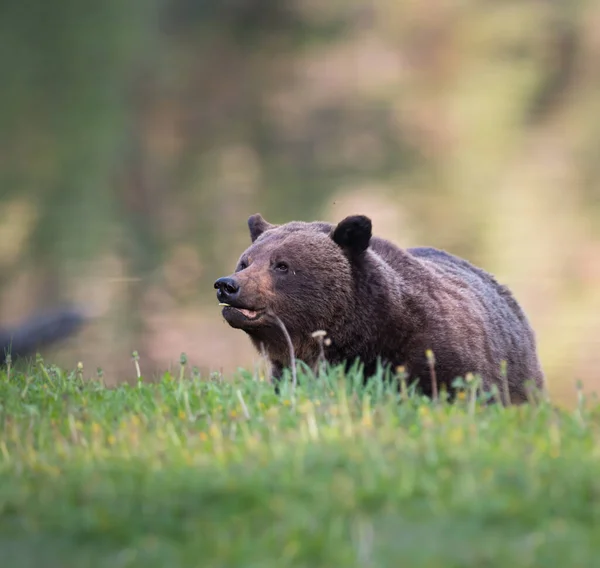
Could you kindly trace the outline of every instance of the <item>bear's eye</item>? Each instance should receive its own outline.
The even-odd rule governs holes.
[[[276,263],[274,269],[278,272],[286,273],[289,269],[288,265],[284,262],[280,262]]]
[[[239,271],[243,270],[247,268],[247,263],[244,261],[242,261],[239,263],[238,270]]]

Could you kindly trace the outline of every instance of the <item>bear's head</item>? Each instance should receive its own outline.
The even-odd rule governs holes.
[[[247,219],[252,244],[240,256],[234,274],[219,279],[214,283],[225,320],[234,328],[242,329],[254,339],[268,344],[281,336],[280,322],[284,324],[296,348],[316,330],[331,331],[338,321],[346,319],[355,307],[355,273],[369,246],[372,228],[370,219],[361,215],[347,217],[336,225],[318,222],[294,222],[278,225],[269,224],[259,213]]]

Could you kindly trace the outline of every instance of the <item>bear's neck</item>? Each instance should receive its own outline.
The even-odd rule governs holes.
[[[332,344],[324,350],[326,358],[331,364],[352,363],[359,357],[367,373],[374,371],[378,361],[396,366],[405,364],[409,338],[413,337],[425,323],[423,316],[410,286],[404,281],[403,273],[413,271],[413,262],[409,255],[401,249],[388,246],[381,256],[377,251],[369,251],[354,268],[355,272],[353,302],[327,330]]]
[[[395,366],[404,364],[407,341],[413,334],[419,319],[412,314],[411,302],[399,295],[394,298],[396,303],[391,306],[386,293],[382,291],[373,297],[373,302],[357,302],[352,318],[348,318],[330,332],[331,344],[325,351],[326,359],[334,365],[345,362],[352,364],[358,357],[364,366],[366,373],[374,372],[378,360]]]

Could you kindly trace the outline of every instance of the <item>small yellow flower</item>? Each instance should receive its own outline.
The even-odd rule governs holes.
[[[466,398],[466,393],[463,391],[459,391],[457,394],[458,401],[459,400],[465,400]]]
[[[109,435],[107,440],[110,445],[114,445],[116,443],[116,439],[114,435],[110,434],[112,435]]]
[[[182,420],[186,418],[186,414],[185,413],[183,410],[180,410],[178,414],[178,417]]]
[[[205,432],[201,432],[200,431],[199,436],[202,441],[204,441],[208,440],[208,436]]]
[[[273,406],[269,408],[266,411],[265,415],[268,417],[275,417],[278,413],[279,408],[277,406]]]
[[[99,424],[94,422],[92,425],[92,430],[93,434],[98,434],[101,432],[101,428]]]
[[[237,416],[237,411],[235,410],[231,410],[230,413],[230,417],[232,418],[236,418]]]
[[[460,428],[455,428],[450,432],[449,436],[450,442],[457,445],[461,444],[464,440],[464,433],[462,429]]]
[[[288,401],[287,399],[283,401],[284,406],[290,406],[290,404],[291,404],[289,400]]]

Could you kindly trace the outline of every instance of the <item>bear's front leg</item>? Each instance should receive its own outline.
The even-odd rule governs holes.
[[[283,367],[280,363],[272,362],[271,365],[271,379],[274,386],[275,394],[280,395],[280,387],[279,383],[280,383],[283,372]]]

